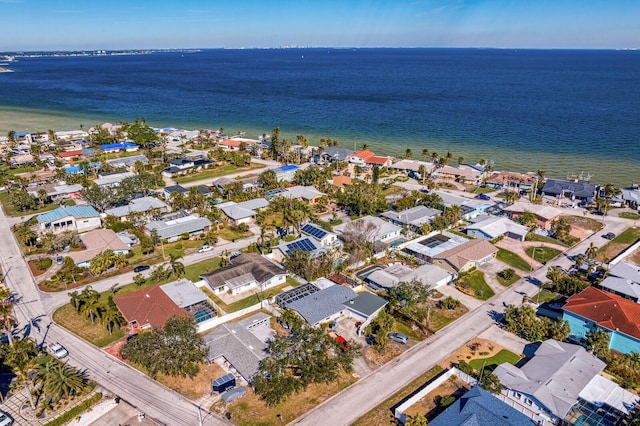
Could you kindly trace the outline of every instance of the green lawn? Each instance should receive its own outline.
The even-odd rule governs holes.
[[[521,276],[517,274],[513,274],[515,275],[509,280],[507,280],[503,278],[499,275],[497,273],[496,277],[499,283],[504,286],[507,287],[511,286],[514,283],[520,279],[521,279]]]
[[[554,300],[558,297],[558,294],[546,289],[543,289],[530,299],[533,301],[540,304],[553,301]]]
[[[256,292],[236,302],[229,304],[224,303],[220,298],[207,291],[207,293],[215,302],[219,306],[228,313],[237,311],[254,305],[263,300],[269,299],[281,293],[284,288],[289,287],[296,287],[302,284],[290,277],[288,275],[285,283],[269,289],[265,292]]]
[[[191,281],[196,282],[200,281],[200,275],[208,272],[216,270],[220,268],[221,260],[220,256],[215,258],[207,259],[203,261],[189,265],[185,267],[185,277]]]
[[[105,347],[123,337],[124,333],[122,329],[115,327],[111,336],[106,326],[97,319],[93,325],[89,318],[78,313],[70,304],[66,304],[56,310],[53,315],[53,320],[58,324],[93,344],[98,347]],[[101,294],[101,302],[107,303],[108,296],[112,294],[111,292],[106,292]]]
[[[390,186],[382,191],[385,196],[395,194],[404,190],[405,189],[399,186],[391,185]]]
[[[244,232],[238,231],[240,230],[235,230],[228,226],[226,226],[218,232],[219,237],[225,240],[230,241],[235,241],[244,238],[248,236],[253,235],[250,231]]]
[[[549,237],[543,236],[533,233],[529,233],[527,236],[526,240],[529,241],[534,241],[553,244],[561,245],[567,247],[569,247],[564,242]]]
[[[429,317],[429,322],[428,326],[429,330],[435,333],[445,327],[449,324],[456,320],[468,312],[468,310],[463,304],[461,307],[451,311],[444,309],[432,308]]]
[[[503,349],[493,356],[488,358],[480,358],[474,359],[469,362],[469,365],[476,370],[480,371],[483,367],[491,371],[497,366],[505,362],[514,365],[522,358],[518,355],[505,349]]]
[[[474,238],[466,234],[459,231],[453,230],[454,229],[450,229],[446,231],[456,235],[460,236],[467,239],[472,239]]]
[[[536,247],[529,247],[524,250],[530,258],[541,263],[545,263],[554,258],[562,252],[554,248],[543,246],[538,246]]]
[[[24,166],[26,167],[22,167],[14,169],[8,169],[7,172],[8,175],[14,176],[18,174],[25,173],[34,172],[42,170],[42,168],[33,166]]]
[[[486,282],[484,278],[484,273],[477,270],[457,280],[456,287],[462,291],[467,293],[480,300],[487,300],[496,294]]]
[[[35,210],[21,211],[16,210],[13,205],[10,201],[9,192],[2,192],[0,195],[0,203],[2,203],[4,210],[7,215],[17,217],[35,214],[38,214],[50,211],[60,207],[60,205],[56,203],[47,204]],[[72,200],[66,200],[72,204],[74,204]],[[71,204],[65,203],[69,205]]]
[[[630,245],[635,243],[640,237],[640,228],[633,227],[626,230],[619,235],[610,242],[617,243],[626,244]]]
[[[640,219],[640,214],[635,213],[631,212],[622,212],[618,214],[619,217],[633,220],[637,220]]]
[[[497,259],[511,266],[524,271],[532,271],[530,264],[526,262],[526,261],[516,254],[510,251],[498,247]]]
[[[205,170],[189,176],[178,177],[174,179],[176,183],[180,184],[193,182],[206,179],[211,179],[235,173],[259,169],[266,167],[264,164],[256,163],[251,163],[251,165],[246,167],[239,167],[229,164],[219,167]]]
[[[402,321],[396,318],[394,322],[393,331],[398,332],[404,334],[412,340],[421,341],[425,338],[422,334],[413,329],[413,328]]]
[[[476,186],[471,192],[470,190],[471,193],[476,194],[484,194],[491,193],[496,191],[496,189],[488,187],[484,187]]]

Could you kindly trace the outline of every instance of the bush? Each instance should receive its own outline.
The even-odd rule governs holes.
[[[174,248],[177,250],[179,250],[183,249],[183,245],[182,243],[179,243],[175,244]]]
[[[515,275],[515,270],[511,268],[508,268],[498,273],[498,275],[502,278],[507,281],[512,280]]]
[[[37,264],[36,265],[36,269],[40,271],[49,269],[51,266],[53,262],[51,258],[44,258],[40,260],[39,260]]]
[[[445,395],[440,398],[439,405],[442,407],[447,407],[455,402],[455,397],[452,395]]]
[[[69,410],[65,412],[60,416],[51,421],[46,423],[45,426],[60,426],[74,419],[83,413],[97,403],[102,399],[102,394],[98,392],[89,398],[78,405]]]
[[[187,232],[183,233],[182,233],[180,237],[181,237],[182,240],[188,240],[190,238],[190,234]]]

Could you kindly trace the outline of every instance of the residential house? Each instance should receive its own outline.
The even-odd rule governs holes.
[[[383,168],[381,167],[389,167],[391,166],[393,162],[393,157],[375,156],[376,155],[369,157],[366,160],[366,165],[371,167],[376,166]]]
[[[414,280],[418,280],[427,288],[434,289],[447,284],[453,281],[457,275],[436,265],[430,264],[422,265],[414,269],[399,263],[382,268],[377,269],[367,275],[364,280],[367,284],[375,290],[388,290],[394,287],[401,282],[409,282]]]
[[[466,234],[476,238],[491,240],[505,236],[520,241],[525,241],[525,236],[529,233],[529,228],[514,221],[506,217],[491,216],[483,215],[472,219],[470,224],[466,228]]]
[[[434,264],[448,270],[458,273],[467,271],[473,268],[479,267],[495,258],[498,251],[498,249],[486,240],[481,239],[470,240],[458,246],[434,256],[433,261]]]
[[[566,197],[572,200],[578,199],[590,202],[596,197],[596,186],[588,183],[568,181],[555,179],[547,179],[541,191],[542,196],[552,196],[558,198]]]
[[[188,235],[189,238],[199,235],[208,231],[212,224],[210,220],[205,217],[193,215],[186,215],[181,212],[166,215],[156,220],[148,222],[145,226],[147,233],[151,233],[154,229],[160,238],[169,242],[177,241]]]
[[[112,250],[117,255],[125,255],[129,253],[130,248],[113,230],[107,229],[95,229],[79,236],[86,250],[68,252],[68,256],[72,258],[76,265],[80,267],[89,267],[90,261],[99,254],[107,250]]]
[[[621,262],[611,266],[605,279],[598,284],[597,287],[640,304],[640,267],[626,262]]]
[[[338,285],[331,285],[331,286],[291,301],[285,307],[295,311],[312,326],[318,326],[321,324],[333,321],[345,315],[347,308],[345,304],[357,296],[351,288]]]
[[[190,191],[180,185],[171,185],[173,186],[168,186],[163,189],[163,195],[166,201],[167,200],[171,200],[172,194],[175,193],[179,193],[186,194]]]
[[[103,152],[107,153],[126,152],[133,152],[138,150],[139,146],[132,142],[127,141],[123,142],[99,145],[99,149]]]
[[[366,291],[363,291],[353,298],[343,304],[347,309],[350,318],[354,319],[359,323],[358,328],[358,334],[360,335],[364,330],[377,316],[384,308],[389,303],[386,299]]]
[[[287,272],[266,258],[257,254],[249,253],[245,253],[232,260],[230,264],[217,270],[210,272],[201,275],[201,278],[207,283],[214,293],[223,293],[238,294],[249,291],[255,290],[259,291],[274,287],[286,282]]]
[[[114,302],[127,322],[130,334],[135,334],[144,329],[158,328],[162,328],[167,320],[173,316],[180,316],[185,317],[189,314],[177,305],[163,290],[159,284],[155,286],[144,288],[134,292],[114,297]]]
[[[365,216],[351,222],[343,223],[334,227],[333,230],[339,237],[341,235],[346,231],[352,230],[353,232],[362,231],[370,238],[370,242],[374,243],[379,242],[390,242],[400,237],[402,229],[401,227],[394,224],[373,216]]]
[[[118,217],[123,221],[128,220],[131,214],[141,215],[145,216],[153,212],[162,213],[167,213],[170,209],[168,205],[162,201],[154,197],[148,196],[143,197],[131,200],[128,205],[108,209],[104,211],[105,215]]]
[[[59,233],[66,231],[84,232],[101,227],[101,221],[99,213],[92,207],[88,205],[81,206],[64,206],[43,214],[38,215],[37,219],[40,231],[46,233],[46,232]]]
[[[423,204],[403,210],[399,211],[390,210],[383,212],[380,216],[388,220],[392,223],[399,226],[404,226],[415,232],[420,232],[422,225],[426,223],[431,223],[434,218],[442,213],[440,210],[424,206]]]
[[[337,175],[339,176],[333,176],[332,181],[331,180],[332,185],[338,188],[341,188],[352,184],[352,180],[351,177],[342,175]]]
[[[479,386],[474,386],[471,390],[467,391],[463,396],[458,399],[435,418],[429,421],[429,426],[463,426],[480,425],[503,426],[532,426],[538,424],[526,416],[516,409],[497,398],[490,393],[484,390]]]
[[[515,172],[500,171],[491,174],[486,181],[486,186],[490,188],[499,189],[507,188],[518,191],[523,190],[527,191],[532,189],[538,182],[538,177],[536,174],[532,173],[523,174]]]
[[[13,166],[21,166],[27,164],[33,163],[34,159],[33,155],[29,154],[21,154],[19,155],[13,155],[9,160],[10,165]]]
[[[238,203],[231,201],[216,205],[216,207],[223,211],[230,223],[234,224],[249,223],[255,218],[259,210],[263,209],[269,206],[269,202],[264,198],[257,198],[254,199]]]
[[[217,317],[217,313],[207,297],[194,283],[187,279],[179,279],[179,280],[166,284],[160,286],[164,293],[179,307],[189,314],[198,323]]]
[[[358,165],[362,167],[367,165],[367,160],[376,155],[371,151],[367,150],[363,150],[354,153],[348,156],[347,159],[350,164]]]
[[[64,151],[57,154],[61,159],[68,160],[77,160],[84,155],[82,149],[73,149],[75,150]]]
[[[299,168],[297,165],[289,164],[291,165],[285,165],[275,169],[274,170],[275,175],[278,182],[291,182],[295,179],[295,175]]]
[[[113,172],[101,172],[98,177],[99,178],[94,180],[95,184],[101,187],[115,187],[119,186],[122,181],[126,179],[131,177],[136,176],[136,174],[128,171],[115,171]]]
[[[640,353],[640,304],[609,292],[590,286],[578,294],[571,296],[563,307],[563,319],[569,322],[572,337],[579,341],[586,341],[586,336],[589,331],[600,329],[608,333],[610,337],[609,348],[619,352],[628,354],[632,352]]]
[[[10,148],[11,155],[12,154],[16,156],[30,154],[31,145],[20,144]]]
[[[278,194],[276,195],[283,196],[289,198],[301,199],[310,203],[311,204],[317,204],[322,197],[327,195],[319,191],[313,186],[293,186],[286,189]]]
[[[495,203],[491,201],[468,198],[460,196],[444,191],[436,190],[435,193],[442,199],[443,205],[447,208],[454,206],[460,206],[462,213],[462,220],[470,220],[479,215],[486,214],[488,209]]]
[[[122,168],[126,169],[130,171],[134,171],[135,164],[138,162],[142,163],[143,165],[147,165],[149,162],[148,158],[144,155],[140,154],[141,155],[136,155],[109,160],[106,160],[106,163],[109,164],[114,168]]]
[[[313,224],[304,224],[301,230],[303,235],[299,238],[293,241],[281,241],[277,247],[275,247],[272,253],[272,258],[276,261],[281,263],[287,255],[293,251],[298,250],[309,253],[310,258],[314,258],[325,255],[328,251],[340,244],[336,234],[328,231]]]
[[[60,141],[64,141],[83,140],[88,138],[89,136],[88,132],[81,130],[72,130],[70,131],[58,131],[54,133],[55,140]]]
[[[204,336],[205,343],[209,348],[207,359],[210,363],[220,358],[224,359],[229,366],[240,374],[250,384],[260,369],[260,361],[268,356],[268,344],[274,333],[270,326],[270,317],[261,311],[251,316],[237,322],[228,322],[216,328]]]
[[[532,212],[535,216],[538,227],[545,230],[550,230],[554,221],[558,220],[563,213],[562,211],[554,207],[547,205],[533,204],[522,202],[517,202],[512,205],[504,209],[504,211],[509,218],[516,221],[526,212]]]
[[[623,188],[621,195],[622,198],[628,206],[634,209],[640,208],[640,191],[637,186],[629,188]]]
[[[14,134],[14,139],[17,144],[23,144],[30,145],[34,143],[33,135],[31,133],[27,132],[20,132]]]
[[[444,180],[450,180],[473,185],[479,185],[484,177],[484,173],[474,169],[468,168],[462,168],[446,165],[437,168],[431,173],[431,177]]]
[[[232,138],[230,139],[225,139],[218,141],[218,145],[229,150],[240,150],[244,146],[247,151],[250,147],[258,143],[258,141],[253,139],[243,138]]]
[[[426,178],[435,170],[435,164],[431,162],[421,161],[417,160],[403,159],[391,165],[390,168],[395,170],[399,172],[403,172],[408,173],[412,172],[418,176],[423,177],[419,175],[421,165],[425,170]]]
[[[170,166],[164,169],[162,173],[165,176],[171,177],[174,176],[189,173],[195,166],[194,161],[184,158],[177,158],[179,159],[174,159],[169,162]]]
[[[404,252],[428,263],[433,263],[435,258],[444,252],[452,249],[468,242],[468,239],[445,231],[443,232],[434,231],[425,236],[421,236],[417,238],[399,246]]]
[[[603,413],[612,408],[623,413],[629,413],[638,401],[636,396],[624,390],[612,382],[599,375],[603,370],[606,364],[580,346],[553,340],[545,340],[538,348],[530,359],[521,368],[508,363],[500,364],[493,372],[499,379],[503,389],[499,397],[504,401],[532,419],[540,425],[560,425],[567,418],[572,410],[579,410],[581,405],[591,404],[601,408]],[[601,393],[602,388],[612,391],[609,395]]]
[[[323,151],[318,153],[314,158],[315,163],[326,162],[347,161],[350,155],[354,154],[356,152],[349,149],[338,147],[325,147]]]

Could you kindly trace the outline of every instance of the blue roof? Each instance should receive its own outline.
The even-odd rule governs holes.
[[[478,386],[475,386],[438,416],[428,423],[432,426],[481,425],[504,426],[523,426],[536,424],[533,420],[500,400]]]
[[[75,218],[80,218],[99,217],[99,213],[91,206],[87,205],[80,206],[64,206],[43,214],[36,216],[39,223],[45,222],[49,222],[57,220],[71,215]]]
[[[66,173],[69,174],[74,174],[79,172],[80,171],[80,167],[78,166],[71,166],[66,168],[65,169]]]
[[[136,148],[139,146],[134,143],[130,142],[124,142],[122,143],[116,143],[100,145],[100,149],[104,151],[104,150],[125,149]]]
[[[97,153],[96,152],[96,150],[91,148],[86,148],[81,151],[85,154]]]

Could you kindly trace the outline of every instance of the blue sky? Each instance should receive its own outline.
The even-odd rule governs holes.
[[[207,0],[103,0],[0,0],[0,14],[2,25],[0,51],[24,50],[88,49],[260,47],[297,46],[374,47],[509,47],[534,48],[640,48],[640,0],[316,0]]]

